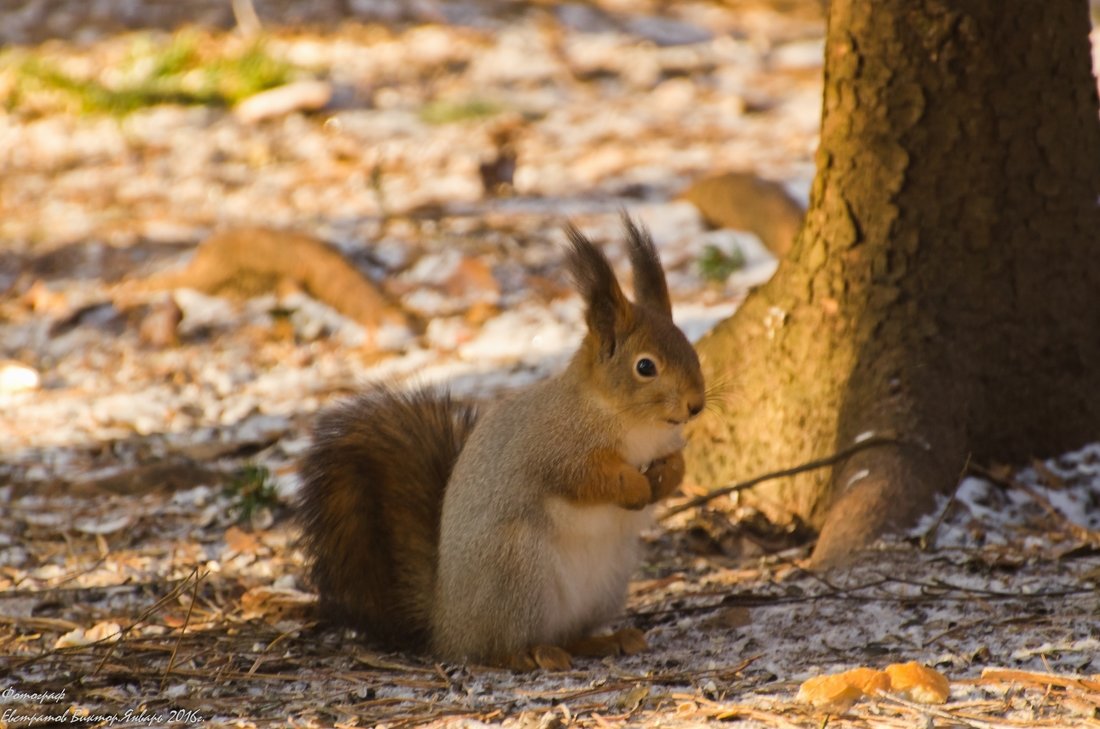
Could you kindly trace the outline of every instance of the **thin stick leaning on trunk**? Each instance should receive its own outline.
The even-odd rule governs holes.
[[[795,475],[833,465],[856,453],[867,449],[892,445],[913,446],[928,450],[928,445],[917,441],[901,439],[893,436],[872,435],[830,455],[792,467],[759,475],[755,477],[714,490],[666,510],[658,519],[664,520],[682,512],[705,504],[717,498],[754,487],[762,482]]]

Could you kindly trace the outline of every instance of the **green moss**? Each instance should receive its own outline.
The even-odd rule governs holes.
[[[91,78],[77,77],[64,72],[54,64],[32,55],[22,57],[15,66],[18,83],[8,99],[8,106],[13,109],[37,93],[48,92],[58,94],[82,113],[93,114],[102,113],[123,116],[142,108],[165,104],[214,106],[230,106],[257,92],[283,84],[290,80],[295,69],[291,65],[272,56],[267,52],[261,40],[236,51],[228,52],[214,44],[203,44],[201,37],[189,32],[180,32],[166,45],[156,43],[148,36],[137,36],[126,60],[114,70],[120,81],[108,85],[102,79],[108,73]]]
[[[217,58],[202,68],[209,86],[216,89],[218,93],[226,103],[233,104],[258,92],[284,84],[290,80],[293,69],[290,65],[268,54],[261,43],[254,43],[238,56]]]
[[[199,51],[199,37],[192,32],[183,31],[174,35],[167,46],[160,48],[153,37],[148,35],[136,36],[132,43],[129,57],[125,65],[132,70],[146,66],[145,75],[152,79],[165,79],[180,75],[199,67],[202,61]]]
[[[277,504],[277,490],[271,479],[271,474],[264,466],[248,465],[237,472],[225,491],[233,501],[231,508],[236,514],[239,521],[249,521],[254,513],[263,508],[274,508]]]
[[[699,269],[702,276],[707,280],[719,282],[725,281],[732,273],[744,267],[745,259],[743,252],[735,244],[729,252],[717,246],[709,243],[704,249],[699,261]]]
[[[421,119],[427,124],[440,124],[455,123],[493,116],[502,111],[501,105],[481,99],[470,99],[462,101],[435,100],[423,106],[419,113]]]
[[[76,78],[61,71],[51,64],[32,58],[21,65],[20,70],[21,78],[32,87],[21,89],[24,94],[33,93],[35,86],[61,93],[75,103],[81,113],[105,113],[122,116],[142,108],[163,104],[198,105],[217,104],[222,100],[214,94],[186,90],[169,83],[158,83],[154,78],[135,85],[118,88],[111,88],[95,80]]]

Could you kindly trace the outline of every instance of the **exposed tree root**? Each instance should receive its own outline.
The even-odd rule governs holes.
[[[335,249],[321,240],[305,234],[264,228],[233,228],[213,234],[201,244],[188,266],[182,271],[158,274],[142,282],[140,288],[156,290],[186,287],[211,294],[255,295],[259,293],[296,288],[327,304],[372,332],[382,325],[408,326],[408,318],[400,308],[388,301],[379,289]]]

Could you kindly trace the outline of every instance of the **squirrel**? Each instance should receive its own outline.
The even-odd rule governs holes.
[[[567,265],[586,306],[587,334],[564,372],[496,403],[482,415],[441,389],[424,388],[407,393],[381,384],[321,414],[301,466],[300,516],[305,551],[322,610],[336,621],[354,626],[385,648],[430,652],[448,660],[485,663],[519,669],[568,669],[572,655],[627,655],[647,648],[643,633],[633,628],[595,637],[591,633],[624,609],[628,581],[640,557],[639,533],[651,520],[654,503],[670,494],[684,478],[682,426],[704,409],[704,381],[696,351],[673,322],[667,284],[652,237],[623,214],[627,246],[633,274],[635,301],[627,300],[604,253],[570,224]]]

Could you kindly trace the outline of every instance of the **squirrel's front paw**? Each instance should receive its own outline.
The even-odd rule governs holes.
[[[685,463],[681,452],[678,451],[656,460],[651,463],[645,474],[652,491],[652,503],[669,496],[681,483],[685,472]]]
[[[610,449],[598,449],[590,452],[580,479],[570,482],[570,495],[576,502],[592,504],[611,504],[631,510],[639,510],[650,504],[653,498],[650,482],[644,474],[624,460],[618,452]]]
[[[631,510],[640,510],[654,501],[653,491],[648,477],[628,464],[624,464],[618,473],[619,485],[619,498],[617,503],[624,508]]]

